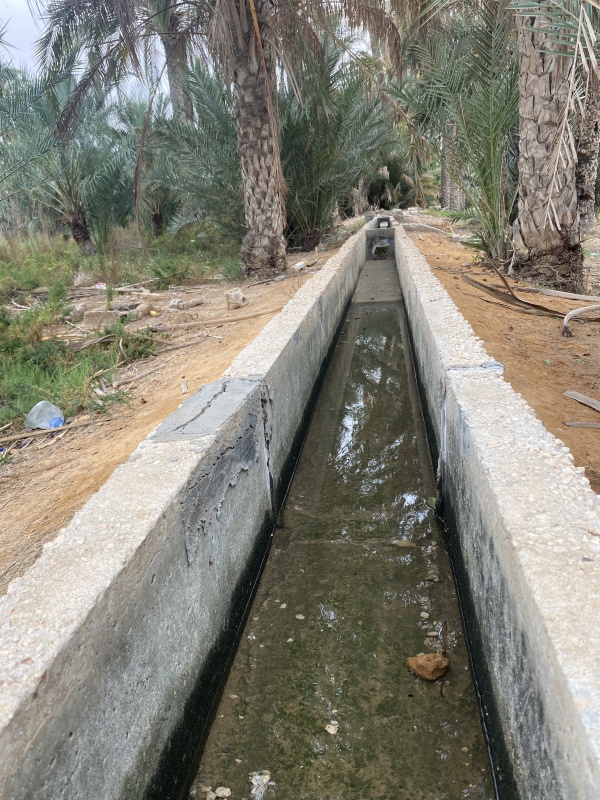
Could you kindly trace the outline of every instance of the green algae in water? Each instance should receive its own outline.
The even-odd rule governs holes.
[[[322,390],[263,577],[205,749],[193,793],[202,798],[201,785],[230,787],[233,799],[260,797],[264,790],[252,786],[249,775],[267,769],[271,778],[263,797],[281,800],[452,800],[492,798],[494,794],[448,559],[442,543],[440,526],[427,501],[432,493],[432,477],[426,457],[421,423],[415,416],[396,306],[375,310],[360,305],[352,306]],[[406,657],[440,648],[443,621],[448,626],[448,655],[452,663],[442,686],[415,678],[406,667]]]

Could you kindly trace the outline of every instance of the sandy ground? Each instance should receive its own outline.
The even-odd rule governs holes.
[[[115,379],[135,378],[122,387],[130,392],[130,404],[114,406],[110,414],[98,417],[97,421],[53,435],[36,436],[17,444],[11,443],[10,463],[0,467],[0,594],[5,591],[9,581],[23,573],[41,553],[43,543],[52,539],[74,514],[108,478],[117,466],[125,461],[143,439],[189,395],[205,384],[218,379],[234,358],[257,334],[308,278],[311,274],[286,278],[281,282],[248,287],[248,282],[239,284],[251,302],[245,307],[230,311],[226,309],[224,293],[232,285],[212,283],[191,289],[153,294],[149,301],[160,311],[158,318],[141,320],[133,327],[145,327],[150,323],[163,325],[188,323],[229,317],[233,322],[214,326],[172,330],[158,349],[165,352],[121,369]],[[165,308],[175,296],[187,301],[200,296],[206,297],[207,303],[191,309],[171,312]],[[235,318],[266,310],[271,313],[237,322]],[[9,447],[2,437],[15,431],[0,431],[0,446]],[[82,415],[75,422],[91,422],[95,417]],[[330,251],[320,256],[320,266],[334,252]],[[86,303],[97,303],[97,297]]]
[[[502,282],[491,269],[476,263],[473,250],[452,242],[442,233],[410,233],[411,238],[428,260],[435,273],[485,346],[491,356],[505,365],[505,378],[526,400],[547,428],[570,448],[578,466],[583,466],[593,489],[600,492],[600,429],[570,428],[564,424],[571,421],[600,422],[600,413],[564,396],[564,391],[569,389],[600,400],[600,322],[572,322],[573,337],[568,338],[561,335],[561,319],[526,314],[515,308],[498,304],[498,300],[485,292],[466,283],[462,277],[466,274],[487,285],[502,288]],[[552,298],[548,296],[526,292],[527,285],[510,280],[510,284],[521,298],[567,313],[571,309],[583,306],[586,302]],[[591,288],[598,294],[597,276],[593,275]]]

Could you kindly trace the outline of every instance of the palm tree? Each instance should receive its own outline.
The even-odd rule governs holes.
[[[481,243],[491,257],[504,260],[509,256],[510,242],[506,232],[514,202],[516,185],[514,142],[517,119],[517,65],[511,52],[512,32],[510,0],[478,0],[478,3],[466,3],[445,21],[434,37],[419,37],[413,45],[413,59],[419,71],[407,81],[400,95],[431,144],[442,154],[482,224]]]
[[[518,214],[511,231],[515,258],[514,271],[521,276],[575,292],[583,292],[582,268],[583,254],[580,242],[576,184],[577,154],[571,140],[568,115],[573,98],[575,60],[548,31],[551,21],[540,13],[539,3],[537,13],[530,16],[518,15],[516,19],[519,68],[519,117],[520,121]]]
[[[196,122],[192,123],[165,119],[159,120],[150,143],[151,165],[145,172],[146,188],[144,198],[175,191],[178,199],[178,212],[172,220],[174,230],[193,229],[199,221],[209,217],[222,232],[241,240],[244,226],[244,207],[240,163],[236,147],[236,128],[233,93],[199,58],[193,65],[187,81],[187,90],[193,105]]]
[[[368,28],[377,33],[392,54],[400,51],[401,37],[387,14],[385,0],[350,0],[341,6],[336,0],[324,0],[306,5],[296,2],[278,5],[266,0],[219,0],[200,2],[185,1],[178,4],[178,36],[188,35],[190,44],[210,60],[233,89],[238,150],[242,171],[246,233],[242,246],[242,258],[247,272],[280,270],[285,264],[285,221],[284,200],[285,188],[279,154],[279,121],[275,96],[277,63],[283,63],[293,82],[293,54],[304,48],[317,53],[321,45],[313,27],[338,29],[342,10],[350,28]],[[152,15],[150,9],[125,0],[53,0],[47,19],[48,27],[39,47],[48,62],[62,59],[73,46],[88,45],[94,59],[75,95],[75,100],[99,73],[110,71],[105,65],[119,60],[125,45],[131,56],[147,34]]]
[[[95,78],[100,74],[109,81],[118,81],[129,67],[141,76],[143,64],[148,71],[156,72],[159,59],[154,47],[157,40],[161,43],[173,114],[177,119],[190,120],[192,113],[191,103],[185,89],[185,78],[188,67],[190,39],[197,15],[192,18],[186,12],[185,4],[173,3],[168,0],[138,0],[134,3],[89,0],[36,0],[38,9],[46,23],[45,31],[38,42],[37,52],[41,63],[56,73],[70,70],[75,59],[85,52],[89,62],[86,77]]]
[[[127,125],[127,113],[133,101],[117,105],[107,101],[107,96],[100,92],[86,97],[80,107],[76,125],[69,139],[55,142],[53,147],[14,177],[13,184],[19,183],[25,176],[32,187],[27,198],[38,206],[38,216],[43,216],[48,228],[67,227],[76,243],[85,251],[105,251],[114,224],[125,224],[132,218],[133,202],[133,176],[140,133]],[[72,80],[68,79],[51,89],[31,107],[27,116],[27,125],[5,146],[2,156],[14,158],[40,136],[51,134],[58,116],[74,85]]]
[[[340,11],[344,12],[348,31],[357,28],[372,30],[398,62],[402,41],[399,32],[386,12],[387,4],[382,0],[367,2],[350,0],[342,6],[334,0],[322,0],[307,4],[292,2],[277,6],[269,0],[216,0],[208,33],[208,47],[222,75],[233,83],[238,147],[242,170],[246,229],[241,255],[247,273],[282,269],[285,264],[285,185],[279,150],[279,115],[275,99],[277,62],[284,65],[289,80],[301,95],[295,75],[302,60],[324,60],[320,31],[326,31],[344,49],[349,50],[338,33],[340,26]]]
[[[303,97],[302,103],[288,82],[281,82],[276,99],[281,121],[280,142],[282,166],[286,187],[286,238],[292,245],[312,249],[332,225],[340,204],[345,203],[352,189],[362,179],[368,180],[388,158],[394,136],[393,125],[384,117],[379,97],[367,92],[358,70],[348,63],[342,48],[331,41],[323,43],[324,62],[302,71]],[[171,154],[148,171],[153,191],[161,191],[176,185],[181,201],[181,211],[173,226],[177,229],[193,228],[199,220],[210,217],[225,234],[238,234],[243,230],[244,212],[240,162],[236,150],[234,99],[232,91],[199,60],[191,72],[188,87],[197,120],[194,125],[167,119],[156,128],[151,154],[157,151]]]
[[[242,243],[241,256],[246,272],[266,272],[283,270],[286,262],[284,234],[285,220],[284,185],[279,152],[279,125],[274,103],[275,73],[275,61],[272,48],[268,46],[269,18],[272,7],[269,0],[232,0],[217,0],[208,38],[222,72],[233,84],[238,146],[244,190],[244,207],[247,232]]]
[[[323,37],[323,63],[302,71],[303,96],[300,100],[289,83],[279,91],[279,104],[281,123],[281,148],[284,176],[288,189],[286,200],[287,222],[286,235],[291,244],[309,250],[319,244],[325,232],[330,229],[341,202],[349,198],[352,190],[362,180],[368,188],[370,181],[389,157],[396,139],[393,123],[384,113],[380,96],[368,92],[359,69],[349,62],[341,45]]]
[[[51,83],[44,78],[35,78],[23,70],[17,70],[0,61],[0,199],[4,207],[15,199],[20,202],[36,183],[36,178],[32,175],[40,161],[56,144],[56,139],[51,129],[31,125],[31,117],[41,105],[45,104],[52,89]],[[3,37],[4,31],[0,28],[0,47],[4,42]]]

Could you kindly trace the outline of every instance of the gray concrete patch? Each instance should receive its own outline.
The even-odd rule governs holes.
[[[452,552],[461,578],[466,582],[475,641],[489,685],[520,795],[531,800],[593,800],[598,797],[600,778],[600,634],[596,620],[600,606],[600,501],[565,445],[548,432],[522,398],[503,380],[501,366],[494,364],[406,234],[399,228],[396,233],[397,264],[415,349],[415,357],[440,458],[438,477],[450,527]]]
[[[229,622],[234,594],[239,590],[261,535],[274,520],[276,498],[325,357],[364,260],[365,232],[359,232],[309,281],[234,362],[222,380],[203,388],[151,434],[50,544],[25,576],[12,582],[0,603],[0,796],[5,800],[109,800],[147,798],[161,754],[167,751],[182,720],[182,713]]]

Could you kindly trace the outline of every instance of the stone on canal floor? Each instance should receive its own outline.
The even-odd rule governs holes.
[[[421,653],[414,657],[407,658],[407,665],[412,672],[419,677],[430,681],[434,681],[445,674],[450,664],[450,662],[448,658],[438,653],[431,653],[425,654]]]

